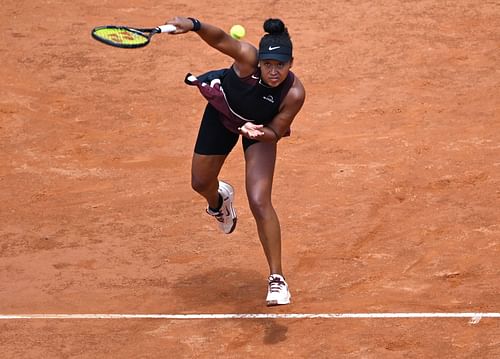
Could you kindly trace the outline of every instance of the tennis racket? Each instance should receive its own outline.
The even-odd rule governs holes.
[[[175,31],[176,27],[170,24],[166,24],[153,28],[134,28],[126,26],[115,26],[111,25],[105,26],[99,26],[94,28],[91,33],[93,38],[101,42],[111,46],[123,48],[136,48],[143,47],[149,44],[153,35],[160,33],[167,33]]]

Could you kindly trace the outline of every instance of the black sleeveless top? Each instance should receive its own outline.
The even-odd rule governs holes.
[[[281,103],[293,84],[294,80],[294,74],[290,71],[287,77],[278,87],[270,87],[261,81],[260,77],[260,68],[253,74],[243,78],[238,77],[232,66],[223,77],[221,86],[227,102],[231,111],[239,117],[251,122],[264,125],[268,123],[278,114]]]
[[[280,105],[294,83],[295,75],[290,71],[286,79],[277,87],[270,87],[263,83],[260,78],[260,69],[257,69],[252,75],[242,78],[238,77],[233,67],[210,71],[201,75],[197,76],[188,73],[185,78],[185,83],[192,86],[197,86],[200,92],[219,113],[219,119],[226,128],[234,133],[239,134],[239,128],[248,122],[265,125],[272,121],[279,112]],[[290,130],[289,128],[283,136],[290,136]]]

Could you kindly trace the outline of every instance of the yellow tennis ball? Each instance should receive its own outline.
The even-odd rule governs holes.
[[[235,25],[231,27],[230,31],[230,35],[234,38],[238,40],[242,39],[245,36],[246,32],[245,28],[241,25]]]

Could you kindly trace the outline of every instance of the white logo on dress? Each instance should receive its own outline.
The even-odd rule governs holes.
[[[268,96],[263,96],[263,100],[264,99],[270,102],[270,103],[274,103],[274,99],[272,95],[266,95]]]
[[[280,48],[280,46],[274,46],[276,47],[269,46],[269,51],[272,51]]]

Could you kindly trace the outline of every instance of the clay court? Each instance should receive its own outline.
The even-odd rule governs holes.
[[[440,1],[248,1],[237,4],[229,1],[62,1],[3,1],[1,6],[0,167],[0,345],[3,358],[500,358],[500,317],[294,318],[285,314],[352,313],[500,313],[500,1]],[[295,45],[293,70],[306,87],[307,99],[292,128],[292,136],[280,141],[273,196],[282,227],[284,267],[293,297],[291,306],[265,307],[267,266],[245,195],[243,152],[238,144],[220,175],[235,186],[239,223],[233,235],[222,235],[205,211],[205,202],[190,187],[190,160],[205,101],[196,89],[182,83],[187,72],[197,74],[231,65],[230,60],[201,42],[195,33],[182,36],[159,35],[144,49],[127,50],[109,47],[93,40],[89,33],[94,26],[112,24],[148,27],[159,25],[175,15],[193,16],[228,30],[235,23],[246,26],[248,41],[257,45],[265,18],[278,16],[286,22]],[[263,314],[263,318],[77,318],[75,314],[236,314]],[[43,318],[49,314],[68,314],[66,319]],[[27,314],[29,319],[6,317]]]

